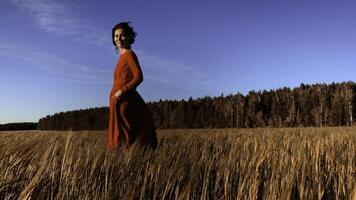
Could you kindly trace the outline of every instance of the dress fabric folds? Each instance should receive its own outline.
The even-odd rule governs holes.
[[[108,131],[107,138],[107,149],[111,150],[121,144],[130,145],[136,142],[143,146],[155,149],[157,146],[157,136],[152,115],[143,99],[136,90],[136,88],[143,80],[142,72],[136,54],[130,50],[121,55],[116,66],[114,74],[114,81],[112,89],[110,93],[110,110]],[[117,99],[114,95],[120,88],[123,93]]]

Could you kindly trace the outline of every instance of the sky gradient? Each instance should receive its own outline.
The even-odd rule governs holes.
[[[225,94],[246,93],[251,90],[275,89],[286,86],[295,88],[302,83],[326,83],[348,81],[355,81],[356,67],[356,22],[355,1],[335,0],[277,0],[193,1],[189,0],[171,1],[160,0],[144,1],[127,1],[111,0],[105,1],[83,0],[5,0],[0,2],[0,123],[21,122],[36,122],[44,116],[58,112],[95,107],[109,106],[109,94],[113,81],[113,74],[118,57],[114,51],[111,39],[111,29],[117,22],[130,21],[138,34],[133,49],[138,56],[145,79],[137,89],[146,102],[168,99],[184,99]]]

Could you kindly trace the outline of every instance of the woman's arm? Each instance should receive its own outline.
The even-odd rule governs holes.
[[[127,53],[127,58],[128,64],[130,68],[133,75],[133,79],[132,79],[126,84],[121,88],[123,94],[124,93],[127,91],[137,87],[143,80],[143,76],[141,68],[138,61],[137,57],[133,51]]]

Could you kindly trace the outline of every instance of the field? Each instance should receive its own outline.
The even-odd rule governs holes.
[[[136,146],[119,149],[107,154],[105,147],[106,131],[63,132],[49,131],[0,132],[0,199],[170,199],[313,199],[356,199],[356,127],[341,128],[291,128],[269,129],[204,129],[158,130],[159,146],[156,151],[144,151]]]

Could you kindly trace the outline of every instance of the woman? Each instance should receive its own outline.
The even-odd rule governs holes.
[[[156,132],[152,116],[147,106],[142,98],[136,90],[136,88],[143,80],[142,71],[135,53],[130,49],[135,40],[136,34],[133,29],[129,24],[131,22],[123,22],[116,25],[112,30],[112,40],[116,50],[120,50],[120,56],[114,72],[114,81],[110,96],[110,111],[108,132],[107,145],[107,149],[111,150],[115,147],[121,144],[130,145],[134,142],[137,142],[143,146],[155,149],[157,146],[157,139]]]

